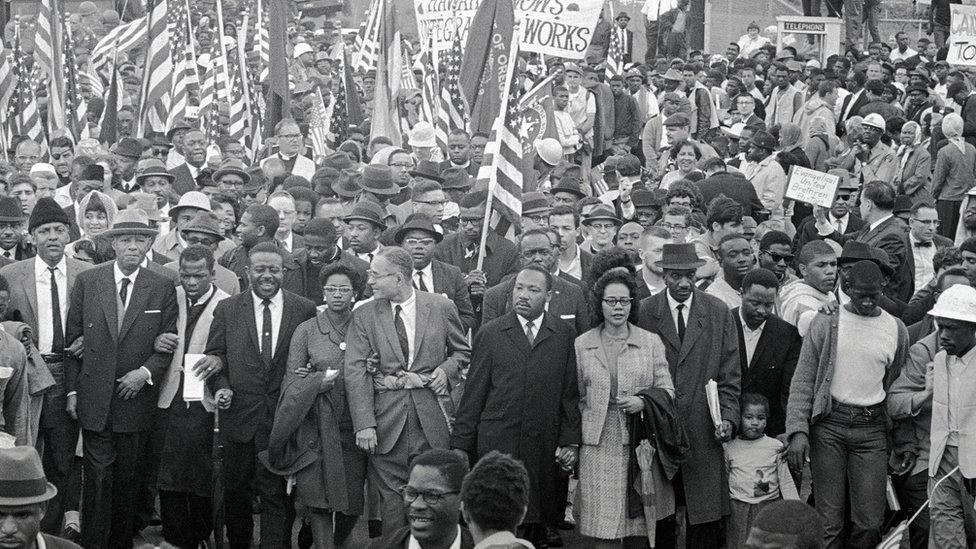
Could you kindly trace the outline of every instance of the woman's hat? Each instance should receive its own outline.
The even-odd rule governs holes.
[[[663,248],[662,259],[656,262],[655,265],[663,269],[682,270],[689,270],[696,269],[705,264],[705,261],[699,258],[693,243],[676,243],[672,244],[664,244]]]

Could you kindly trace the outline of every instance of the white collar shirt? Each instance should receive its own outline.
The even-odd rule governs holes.
[[[758,342],[765,326],[765,321],[754,330],[748,326],[740,310],[739,315],[738,315],[742,330],[746,353],[746,364],[742,366],[744,370],[751,364]]]
[[[47,263],[42,260],[39,256],[35,256],[34,263],[37,309],[37,323],[38,351],[43,354],[58,353],[63,352],[63,349],[52,350],[53,338],[53,306],[51,296],[51,272]],[[68,304],[67,277],[67,263],[64,256],[55,267],[54,275],[58,290],[58,298],[62,329],[66,325]]]
[[[270,300],[271,321],[272,325],[271,338],[271,356],[275,355],[278,337],[280,330],[283,311],[283,291],[279,290]],[[264,351],[261,347],[261,342],[263,339],[261,332],[263,328],[263,312],[264,314],[263,300],[252,291],[252,297],[254,301],[254,305],[255,325],[258,332],[259,352]],[[285,342],[286,345],[290,342]]]
[[[406,357],[407,363],[405,370],[409,370],[413,363],[416,352],[416,345],[415,341],[416,331],[416,291],[411,291],[410,296],[402,302],[396,302],[390,301],[391,312],[395,321],[396,315],[396,308],[398,305],[401,309],[401,316],[406,332],[408,343],[409,357]]]
[[[671,295],[669,291],[666,295],[667,300],[676,332],[680,333],[678,326],[678,305],[684,305],[681,311],[686,328],[689,317],[689,313],[691,308],[694,297],[693,292],[683,303],[676,301]]]

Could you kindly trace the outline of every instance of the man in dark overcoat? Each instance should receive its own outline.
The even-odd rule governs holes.
[[[565,482],[559,474],[560,467],[571,469],[576,460],[581,437],[581,429],[574,343],[575,328],[544,310],[551,296],[554,277],[540,265],[528,265],[517,274],[512,294],[513,310],[482,326],[474,340],[472,363],[464,392],[458,408],[451,440],[451,447],[464,452],[474,461],[492,450],[510,454],[525,465],[530,477],[530,500],[524,523],[527,527],[525,537],[534,543],[545,539],[545,527],[553,527],[561,520],[564,502],[553,496],[560,492],[559,483]]]

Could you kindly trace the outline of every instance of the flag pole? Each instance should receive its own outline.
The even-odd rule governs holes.
[[[497,163],[501,153],[499,136],[508,110],[508,97],[514,76],[519,50],[520,28],[520,20],[516,18],[514,23],[506,70],[505,83],[502,92],[502,107],[493,125],[494,142],[498,146],[498,150],[493,152],[490,170],[496,174],[498,168]],[[497,184],[497,174],[489,178],[488,194],[485,207],[485,216],[483,220],[476,269],[482,271],[485,253],[487,236],[490,229],[490,222],[492,211],[494,188]]]

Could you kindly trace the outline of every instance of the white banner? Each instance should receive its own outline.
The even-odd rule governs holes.
[[[603,4],[592,0],[514,0],[515,16],[520,23],[520,50],[571,59],[582,59],[590,42]],[[460,31],[462,43],[466,40],[471,21],[481,0],[414,0],[414,4],[421,44],[426,44],[429,36],[433,35],[434,49],[438,51],[450,48],[456,31]]]
[[[784,197],[816,206],[831,207],[840,181],[838,176],[833,175],[793,165],[788,175],[787,189]]]
[[[947,41],[948,49],[947,62],[952,65],[961,65],[976,66],[976,6],[960,5],[950,5],[951,15],[950,35]]]

